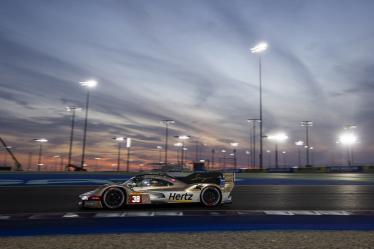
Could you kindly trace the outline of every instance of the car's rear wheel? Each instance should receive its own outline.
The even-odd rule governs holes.
[[[200,196],[201,202],[204,206],[206,206],[213,207],[218,205],[221,203],[222,195],[220,190],[215,187],[207,187],[203,189]]]
[[[121,208],[124,204],[126,199],[126,195],[125,193],[122,189],[118,188],[109,188],[104,192],[102,200],[102,203],[105,208],[112,209],[116,209]]]

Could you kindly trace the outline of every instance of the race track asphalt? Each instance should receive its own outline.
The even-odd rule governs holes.
[[[374,185],[369,185],[300,186],[290,185],[281,185],[273,186],[269,185],[247,186],[236,186],[233,192],[233,203],[215,208],[218,210],[374,210]],[[97,186],[15,186],[11,187],[0,187],[0,213],[26,213],[31,212],[35,213],[40,212],[71,212],[78,211],[77,200],[77,196],[82,193],[91,190]],[[135,210],[198,210],[207,209],[198,205],[191,205],[177,204],[175,205],[165,205],[135,207],[131,207],[123,209],[128,211]]]

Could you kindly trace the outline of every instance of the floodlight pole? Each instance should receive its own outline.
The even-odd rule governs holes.
[[[129,172],[130,168],[130,147],[128,147],[127,150],[127,160],[126,164],[127,172]]]
[[[260,127],[260,151],[259,155],[260,165],[260,169],[264,168],[263,167],[263,120],[263,116],[262,97],[262,69],[261,52],[265,51],[268,47],[267,43],[263,42],[259,43],[255,47],[251,48],[251,52],[254,53],[258,53],[259,55],[259,96],[259,103]]]
[[[263,116],[262,97],[262,69],[261,58],[261,54],[259,57],[259,81],[260,101],[260,139],[260,152],[259,156],[260,164],[260,169],[263,169]]]
[[[86,100],[85,115],[84,130],[83,141],[82,150],[81,167],[83,169],[85,165],[85,160],[86,142],[87,133],[88,119],[89,102],[90,98],[90,91],[88,87],[87,86],[86,96]]]
[[[236,173],[237,165],[237,152],[236,148],[233,149],[234,159],[234,170]]]
[[[38,171],[41,171],[41,167],[40,167],[42,163],[42,153],[43,149],[42,147],[42,143],[40,143],[39,148],[38,163]]]
[[[74,133],[75,121],[76,111],[78,108],[74,106],[72,106],[67,108],[69,109],[67,110],[71,110],[72,112],[71,126],[70,139],[69,145],[68,162],[68,167],[71,163],[72,154],[73,142]]]
[[[121,141],[118,141],[118,145],[117,160],[117,172],[120,171],[121,152],[121,143],[122,145]]]
[[[277,169],[279,167],[278,152],[278,142],[276,142],[275,145],[275,165]]]
[[[251,146],[251,162],[253,167],[256,167],[256,122],[260,123],[261,125],[261,119],[248,119],[247,121],[250,123],[252,123],[252,133],[251,140],[252,140],[250,144]],[[260,111],[261,113],[263,112],[261,111]]]
[[[309,140],[309,126],[310,128],[313,124],[313,122],[311,121],[302,121],[301,124],[302,127],[303,125],[306,129],[305,132],[306,136],[305,140],[306,144],[305,143],[306,155],[306,167],[312,166],[310,164],[310,159],[309,154],[310,156],[309,149],[310,151]]]

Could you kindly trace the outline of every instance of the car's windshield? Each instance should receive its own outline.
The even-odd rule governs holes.
[[[123,185],[137,185],[141,180],[142,179],[135,177],[133,177],[129,179],[124,182],[123,181]]]
[[[151,187],[149,186],[157,187],[161,187],[174,185],[172,183],[164,180],[159,179],[147,178],[136,177],[132,177],[123,183],[125,185],[130,185],[133,187]]]

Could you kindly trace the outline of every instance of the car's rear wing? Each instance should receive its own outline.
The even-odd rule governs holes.
[[[226,192],[231,192],[233,190],[235,183],[235,173],[223,173],[224,182],[225,182],[224,188],[223,191]]]
[[[191,184],[210,183],[218,184],[220,183],[220,179],[222,179],[223,175],[221,172],[217,171],[209,171],[211,172],[205,171],[207,172],[195,172],[189,175],[182,177],[177,177],[175,178],[187,184]]]

